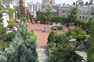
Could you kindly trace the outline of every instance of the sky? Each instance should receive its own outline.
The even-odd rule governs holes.
[[[78,1],[76,0],[55,0],[55,3],[58,4],[64,4],[62,3],[69,4],[74,4],[72,3]],[[28,0],[28,2],[33,1],[31,2],[35,3],[37,2],[42,3],[42,0]],[[84,3],[88,1],[89,3],[89,0],[83,0]]]

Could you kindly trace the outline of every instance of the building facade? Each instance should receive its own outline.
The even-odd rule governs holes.
[[[55,0],[42,0],[42,4],[50,4],[54,5],[55,4]]]
[[[78,14],[77,15],[79,19],[88,20],[90,19],[91,15],[91,8],[88,6],[79,6],[78,9]],[[68,16],[70,11],[72,7],[73,6],[61,6],[59,9],[59,16],[63,16],[67,17]]]
[[[1,0],[3,6],[4,5],[7,7],[9,7],[10,3],[11,4],[15,7],[13,8],[17,8],[19,3],[17,2],[20,0]]]

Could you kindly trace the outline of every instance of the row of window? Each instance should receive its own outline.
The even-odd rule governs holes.
[[[88,11],[80,11],[80,14],[87,15],[88,15]],[[65,9],[64,11],[63,9],[63,13],[66,13]],[[68,11],[67,11],[68,13],[70,12]]]
[[[84,16],[81,16],[78,18],[82,19],[87,20],[88,18]]]
[[[88,15],[88,11],[80,11],[80,14],[87,15]]]

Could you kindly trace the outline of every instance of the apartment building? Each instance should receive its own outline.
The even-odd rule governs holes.
[[[13,8],[17,8],[19,4],[18,1],[19,0],[1,0],[2,4],[6,6],[7,7],[9,7],[10,3],[11,4],[15,7]]]
[[[90,19],[91,15],[91,8],[89,6],[85,5],[83,6],[79,6],[78,9],[78,14],[77,15],[79,19],[88,20]],[[61,6],[59,9],[59,16],[63,16],[67,17],[68,16],[70,11],[73,6]]]

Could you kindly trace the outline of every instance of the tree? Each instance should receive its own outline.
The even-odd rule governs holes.
[[[54,48],[51,52],[50,58],[50,62],[82,62],[83,58],[82,60],[82,57],[77,54],[73,48],[68,45],[64,43],[63,45],[59,45],[58,47],[54,47]]]
[[[46,9],[44,12],[45,17],[46,15],[48,22],[51,18],[52,13],[53,15],[53,10],[52,12],[53,7],[50,5],[49,4],[46,8]]]
[[[18,6],[17,13],[17,18],[20,19],[21,17],[20,10]]]
[[[37,16],[37,20],[41,20],[41,11],[39,9]]]
[[[1,5],[1,0],[0,1],[0,7]]]
[[[76,21],[77,17],[78,5],[77,7],[73,7],[69,14],[68,19],[69,22],[71,23],[75,21]]]
[[[27,10],[27,16],[26,18],[29,22],[30,17],[29,16],[29,10]]]
[[[52,29],[52,33],[51,31],[48,37],[48,42],[46,43],[50,43],[55,41],[55,34],[53,30]]]
[[[21,22],[19,26],[18,28],[17,26],[17,32],[14,39],[12,41],[11,45],[7,48],[5,48],[5,52],[0,58],[0,62],[38,62],[37,58],[38,58],[36,50],[35,40],[36,39],[32,38],[32,33],[28,31],[27,25],[25,23]]]
[[[90,44],[88,50],[88,61],[86,62],[94,62],[94,20],[91,24],[90,29],[90,36],[88,44],[89,43]]]
[[[61,38],[60,43],[59,41],[58,45],[54,45],[51,49],[50,60],[50,62],[82,62],[83,58],[76,53],[74,49],[75,48],[72,48],[69,44],[68,40],[66,40],[67,38],[66,39],[65,34],[61,34],[60,36],[61,36],[60,40]],[[64,39],[61,39],[62,37]],[[59,39],[58,38],[58,40],[59,40]]]

